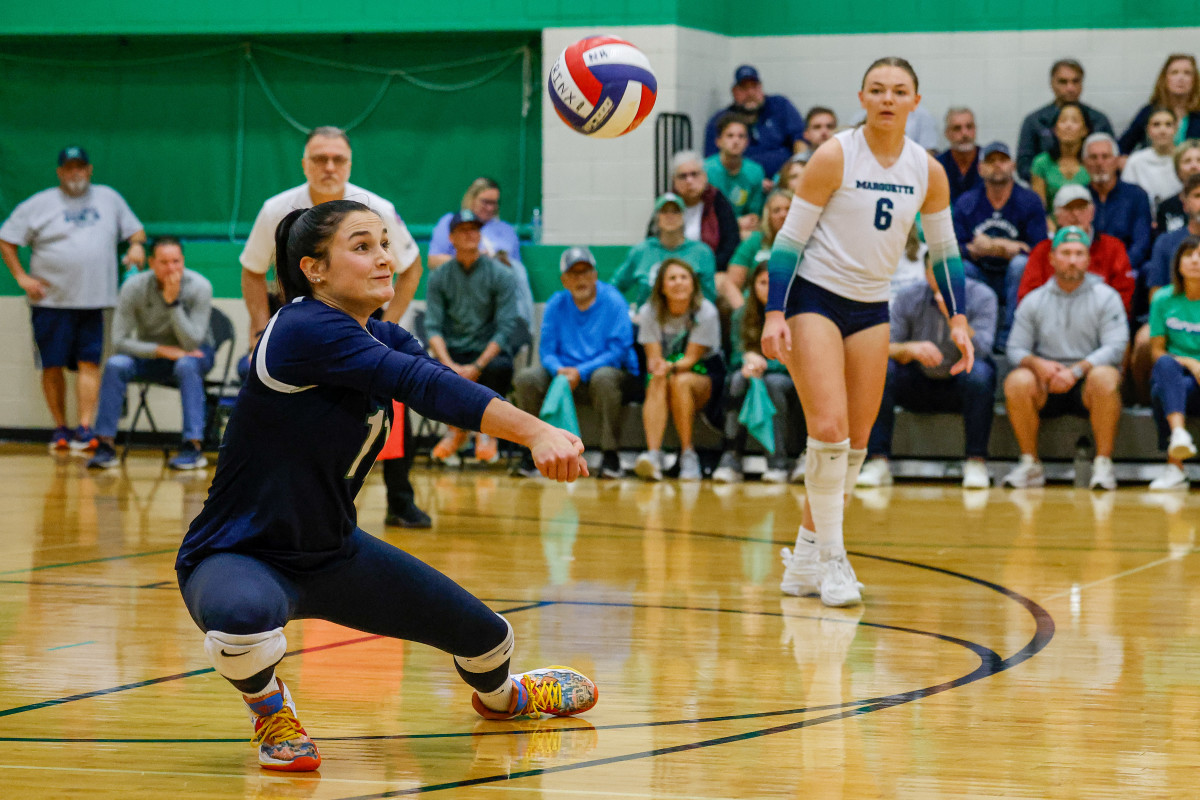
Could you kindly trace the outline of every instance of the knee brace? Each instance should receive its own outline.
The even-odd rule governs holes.
[[[808,436],[806,450],[806,467],[805,482],[808,487],[821,491],[843,493],[846,485],[850,449],[848,439],[840,442],[827,443]]]
[[[851,448],[848,451],[847,462],[847,469],[844,484],[844,494],[851,494],[854,488],[861,469],[865,461],[867,453],[867,449],[857,449]]]
[[[286,653],[286,638],[281,627],[266,632],[242,635],[226,633],[214,630],[206,633],[204,649],[215,670],[222,676],[235,681],[249,678],[277,664]]]
[[[508,667],[515,648],[515,638],[511,626],[505,618],[499,617],[506,625],[506,635],[499,644],[484,654],[474,657],[454,656],[456,668],[463,680],[476,689],[482,691],[493,691],[508,678]]]

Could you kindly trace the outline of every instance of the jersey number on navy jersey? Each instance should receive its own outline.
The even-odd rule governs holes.
[[[877,202],[875,211],[874,222],[875,228],[881,231],[886,231],[891,225],[893,218],[891,212],[894,206],[893,201],[887,198],[880,198]]]
[[[386,439],[389,426],[385,408],[380,408],[367,419],[366,423],[368,430],[365,440],[357,455],[345,476],[346,480],[353,480],[363,460],[377,440],[381,429]]]

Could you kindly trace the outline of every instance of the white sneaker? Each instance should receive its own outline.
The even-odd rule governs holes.
[[[963,474],[962,487],[968,489],[987,489],[990,485],[990,476],[985,462],[973,459],[964,460],[962,470]]]
[[[761,482],[771,484],[782,484],[788,482],[788,474],[786,470],[781,468],[768,468],[761,476]]]
[[[788,476],[788,482],[794,484],[800,484],[804,483],[806,467],[806,452],[802,452],[796,461],[791,471]]]
[[[821,572],[820,595],[822,603],[827,606],[840,607],[861,603],[862,584],[858,581],[845,553],[820,561]]]
[[[1034,456],[1023,454],[1017,466],[1007,474],[1003,480],[1003,484],[1016,488],[1025,488],[1040,487],[1045,485],[1045,479],[1043,466]]]
[[[741,463],[740,459],[732,452],[727,452],[722,455],[717,468],[712,475],[712,481],[719,483],[725,483],[730,484],[743,482],[743,474],[740,467]]]
[[[1170,439],[1170,443],[1168,449],[1168,455],[1172,458],[1182,461],[1192,458],[1197,454],[1197,449],[1194,443],[1193,438],[1187,430],[1181,427],[1173,430]]]
[[[652,481],[662,481],[662,455],[661,451],[645,451],[639,455],[635,464],[634,471],[637,476],[645,480]]]
[[[1092,473],[1089,485],[1090,489],[1116,490],[1117,486],[1113,462],[1110,457],[1096,456],[1093,462]]]
[[[1187,490],[1190,484],[1184,471],[1174,464],[1167,464],[1163,472],[1149,484],[1149,489],[1154,491]]]
[[[872,488],[893,485],[893,479],[887,459],[875,458],[863,465],[859,474],[855,486],[865,488]]]
[[[779,586],[783,594],[800,597],[819,593],[821,571],[818,546],[800,542],[794,552],[785,547],[780,550],[785,570]]]
[[[679,458],[680,466],[679,479],[685,481],[698,481],[702,479],[702,475],[700,463],[697,452],[692,449],[681,451]]]

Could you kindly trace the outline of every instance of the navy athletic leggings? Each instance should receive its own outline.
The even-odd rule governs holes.
[[[364,632],[424,643],[456,656],[471,658],[491,652],[507,637],[508,629],[502,617],[445,575],[407,553],[358,529],[351,535],[358,552],[341,563],[310,573],[284,572],[252,556],[235,553],[219,553],[209,556],[188,573],[179,574],[180,589],[190,614],[201,630],[243,635],[269,631],[297,618],[320,618]],[[507,663],[502,670],[485,673],[458,672],[473,688],[491,692],[507,678]],[[261,691],[270,670],[244,681],[230,681],[243,692]]]

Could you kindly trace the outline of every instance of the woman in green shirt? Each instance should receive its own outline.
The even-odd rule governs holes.
[[[1090,185],[1090,176],[1082,164],[1082,143],[1091,132],[1082,106],[1076,102],[1066,102],[1060,107],[1053,131],[1053,139],[1048,150],[1038,155],[1031,164],[1031,189],[1041,197],[1045,209],[1052,209],[1055,193],[1069,182],[1085,186]]]
[[[776,483],[799,479],[800,474],[796,469],[789,477],[786,447],[788,419],[803,419],[796,391],[784,364],[776,359],[768,359],[762,354],[761,338],[770,281],[766,261],[761,261],[754,270],[751,291],[744,305],[734,312],[731,355],[729,361],[731,375],[726,402],[724,452],[712,479],[717,482],[736,483],[742,480],[742,462],[748,431],[738,418],[752,378],[762,378],[776,412],[773,419],[773,452],[767,456],[767,469],[762,476],[763,482]]]
[[[717,292],[715,281],[716,267],[714,253],[704,242],[687,240],[684,235],[683,199],[671,192],[666,192],[655,203],[655,235],[632,247],[612,278],[612,284],[636,305],[642,306],[650,297],[659,266],[667,258],[678,258],[688,263],[696,273],[702,295],[711,302],[716,302]]]
[[[1150,322],[1151,351],[1155,361],[1151,378],[1152,405],[1159,432],[1159,447],[1168,452],[1168,463],[1164,473],[1150,483],[1150,490],[1188,489],[1188,480],[1183,468],[1183,461],[1196,455],[1197,449],[1185,425],[1187,413],[1200,414],[1200,236],[1188,236],[1177,248],[1172,261],[1172,284],[1158,290],[1151,303]]]
[[[719,283],[719,291],[733,311],[740,309],[745,301],[743,293],[747,284],[747,277],[755,268],[759,262],[765,263],[769,256],[772,244],[788,213],[793,195],[792,191],[780,188],[772,191],[767,197],[759,228],[742,241],[732,256],[723,281]]]

